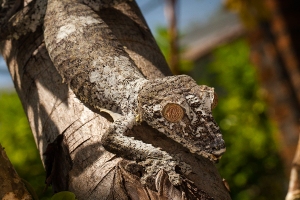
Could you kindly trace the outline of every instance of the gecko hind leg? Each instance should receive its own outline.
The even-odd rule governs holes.
[[[170,182],[174,185],[180,185],[182,180],[179,174],[175,172],[175,167],[180,164],[170,155],[166,152],[159,149],[151,145],[127,136],[124,134],[128,131],[135,125],[137,125],[136,119],[134,115],[125,116],[118,119],[111,124],[108,130],[104,134],[102,138],[102,144],[107,150],[120,156],[132,160],[137,161],[138,164],[144,167],[144,172],[140,182],[143,184],[152,187],[155,185],[155,179],[157,175],[160,170],[164,170],[168,174]]]

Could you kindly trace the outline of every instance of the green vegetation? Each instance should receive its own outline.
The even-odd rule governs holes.
[[[67,191],[63,191],[63,192],[56,193],[56,194],[52,196],[51,200],[76,200],[75,194],[71,192]]]
[[[239,14],[240,18],[243,22],[243,24],[249,28],[252,28],[256,26],[263,21],[269,20],[270,14],[269,10],[265,8],[266,3],[265,1],[257,0],[225,0],[224,3],[226,8],[235,12]]]

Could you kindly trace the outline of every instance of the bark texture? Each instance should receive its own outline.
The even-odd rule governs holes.
[[[298,145],[296,153],[294,158],[293,163],[290,174],[289,188],[288,191],[286,198],[286,200],[296,200],[300,199],[300,141],[298,141]]]
[[[51,179],[54,192],[65,190],[73,191],[78,199],[194,199],[231,199],[213,163],[204,158],[193,155],[180,145],[162,135],[157,131],[144,124],[134,127],[132,134],[135,138],[142,140],[173,154],[177,155],[178,159],[192,166],[194,173],[185,178],[183,185],[177,188],[173,187],[162,172],[158,180],[161,186],[159,191],[154,191],[142,186],[139,180],[140,176],[139,172],[132,174],[126,170],[129,162],[105,150],[100,143],[101,137],[108,127],[112,120],[110,116],[87,106],[78,99],[70,88],[65,84],[53,65],[44,44],[42,27],[40,24],[34,32],[30,32],[15,39],[9,39],[2,42],[0,49],[7,64],[28,119],[43,162],[48,163],[44,155],[51,153],[51,145],[55,145],[54,160],[51,165],[53,173]],[[146,78],[152,79],[170,75],[170,71],[137,6],[133,1],[102,10],[98,13],[102,20],[108,25],[119,42],[123,45],[125,50],[141,71]]]
[[[5,152],[3,147],[0,145],[0,199],[5,200],[31,200],[33,199],[31,195],[28,191],[25,185],[20,178],[9,160]]]

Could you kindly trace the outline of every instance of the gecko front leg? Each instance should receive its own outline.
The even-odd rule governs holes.
[[[136,118],[132,113],[132,115],[124,116],[118,119],[111,124],[109,128],[103,136],[102,141],[103,146],[109,151],[117,154],[129,159],[137,161],[138,164],[144,167],[145,172],[141,179],[141,183],[148,186],[153,187],[154,185],[155,178],[160,170],[162,169],[168,174],[170,182],[174,185],[178,185],[181,183],[181,179],[180,175],[175,172],[175,168],[179,163],[171,156],[166,152],[159,149],[151,145],[138,140],[136,140],[131,137],[128,137],[124,134],[128,131],[135,125],[137,125]]]

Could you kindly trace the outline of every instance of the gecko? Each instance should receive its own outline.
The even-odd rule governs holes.
[[[175,167],[179,165],[178,161],[167,152],[151,145],[127,136],[126,133],[143,121],[163,134],[187,148],[191,152],[214,161],[219,159],[226,149],[220,130],[212,115],[212,108],[218,102],[213,88],[197,84],[192,78],[186,75],[171,76],[150,80],[146,79],[118,41],[109,27],[96,12],[127,0],[48,0],[45,12],[41,9],[39,16],[34,27],[39,23],[43,22],[45,44],[52,62],[64,81],[82,102],[101,111],[106,111],[113,116],[114,120],[102,137],[101,141],[104,148],[111,152],[137,162],[146,169],[141,179],[142,184],[149,185],[153,184],[156,175],[162,169],[168,174],[170,182],[174,185],[180,185],[182,180],[179,174],[175,171]]]
[[[206,86],[200,86],[190,77],[185,75],[164,77],[159,79],[147,80],[112,33],[109,27],[90,6],[76,0],[49,0],[44,20],[44,31],[45,43],[51,59],[63,79],[70,87],[81,101],[99,110],[104,109],[118,114],[102,138],[102,143],[105,149],[129,159],[136,161],[144,167],[145,171],[141,179],[142,184],[153,185],[154,178],[159,170],[163,169],[167,173],[172,184],[177,185],[181,184],[181,176],[174,170],[178,163],[170,154],[151,145],[127,136],[126,133],[143,121],[155,129],[187,148],[192,152],[214,161],[219,159],[226,149],[220,130],[212,116],[211,110],[215,100],[214,89]],[[110,6],[99,1],[97,5]]]

